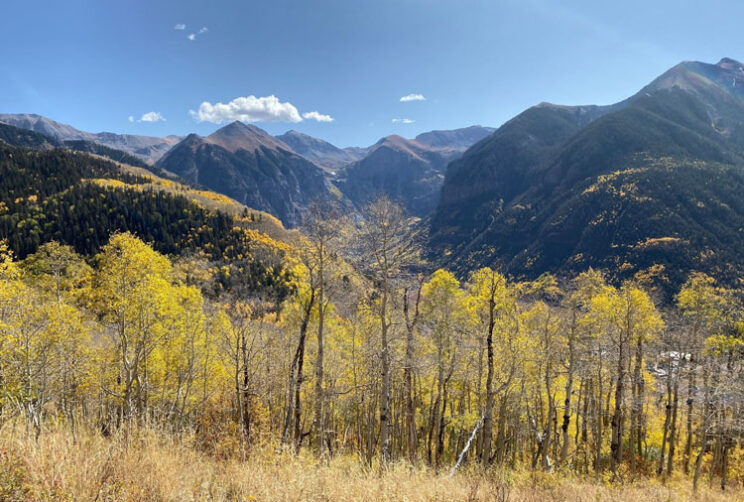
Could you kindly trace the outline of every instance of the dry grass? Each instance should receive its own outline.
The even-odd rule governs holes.
[[[188,447],[188,441],[177,441],[165,435],[150,431],[138,433],[128,444],[121,440],[112,440],[89,434],[74,442],[70,434],[58,431],[43,434],[38,442],[25,438],[24,432],[6,429],[0,436],[0,501],[64,500],[85,501],[315,501],[492,501],[496,502],[547,501],[721,501],[744,500],[744,493],[739,488],[724,492],[706,486],[694,497],[689,481],[678,479],[663,485],[655,480],[615,486],[606,483],[549,475],[511,474],[463,472],[450,479],[446,474],[437,475],[428,469],[412,469],[402,464],[393,466],[380,476],[378,469],[366,470],[352,457],[335,458],[328,463],[320,463],[308,456],[277,458],[271,449],[259,451],[248,461],[219,461]]]

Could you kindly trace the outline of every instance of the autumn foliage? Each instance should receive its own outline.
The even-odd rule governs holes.
[[[744,353],[741,291],[721,288],[705,274],[692,274],[672,304],[657,304],[639,280],[611,285],[594,269],[562,282],[547,274],[532,282],[515,282],[486,267],[461,280],[445,269],[426,274],[416,250],[415,227],[387,200],[369,210],[364,224],[317,209],[297,247],[285,249],[292,294],[281,302],[238,287],[217,296],[202,289],[214,272],[192,258],[169,259],[129,233],[115,233],[94,259],[86,261],[69,247],[50,242],[22,261],[16,261],[6,246],[0,249],[0,449],[22,441],[22,451],[31,452],[53,438],[61,449],[68,439],[90,449],[123,448],[115,453],[130,463],[132,452],[145,447],[163,450],[164,440],[192,462],[224,462],[232,469],[243,463],[260,470],[317,457],[321,465],[345,465],[350,473],[395,472],[403,466],[442,481],[460,469],[451,489],[464,494],[463,480],[493,483],[495,473],[570,479],[621,485],[652,479],[677,483],[690,493],[713,481],[722,488],[740,485],[744,468],[741,415],[744,392],[740,376]],[[0,450],[0,489],[23,501],[39,495],[39,485],[28,484],[34,461]],[[129,499],[130,486],[107,486],[111,500]]]

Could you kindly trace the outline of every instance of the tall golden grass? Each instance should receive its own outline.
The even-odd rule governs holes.
[[[55,500],[72,501],[354,501],[492,501],[496,502],[549,501],[744,501],[744,490],[735,487],[724,491],[706,484],[694,495],[689,480],[676,478],[663,483],[652,479],[618,484],[561,474],[465,470],[450,478],[448,472],[438,474],[427,468],[413,468],[402,463],[393,465],[381,472],[377,465],[366,469],[356,458],[348,456],[319,461],[310,455],[279,455],[269,446],[254,448],[247,460],[220,460],[192,448],[190,437],[176,437],[151,428],[130,433],[128,441],[123,436],[108,438],[90,432],[73,435],[64,428],[45,432],[36,440],[21,428],[7,427],[0,432],[0,499],[4,502]]]

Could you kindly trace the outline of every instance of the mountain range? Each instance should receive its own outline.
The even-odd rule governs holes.
[[[463,273],[483,265],[497,265],[517,277],[534,277],[544,272],[572,272],[592,266],[612,270],[616,279],[655,274],[664,284],[679,284],[690,270],[700,270],[732,281],[744,272],[744,197],[744,85],[744,65],[725,58],[715,65],[689,61],[673,67],[632,97],[609,107],[572,107],[543,104],[528,109],[499,128],[493,135],[475,145],[447,168],[440,201],[430,220],[430,256]]]
[[[305,207],[313,199],[332,196],[335,186],[350,203],[359,208],[371,200],[376,194],[383,193],[399,201],[414,215],[424,217],[436,207],[447,163],[461,155],[468,147],[494,130],[478,126],[452,131],[436,131],[422,135],[420,140],[410,140],[395,135],[386,137],[370,147],[342,149],[320,139],[293,131],[275,137],[255,126],[236,121],[203,138],[192,133],[156,162],[156,166],[189,182],[227,195],[248,206],[274,214],[290,227],[300,225]]]
[[[132,165],[149,166],[157,173],[175,176],[186,182],[225,194],[251,207],[269,212],[291,227],[300,225],[303,210],[312,199],[329,196],[337,186],[350,203],[359,208],[381,192],[399,201],[414,215],[424,217],[436,207],[447,163],[458,157],[472,144],[492,133],[495,129],[477,126],[448,131],[433,131],[419,135],[415,140],[393,135],[383,138],[372,146],[339,148],[321,139],[293,131],[274,137],[256,126],[234,122],[203,138],[195,134],[182,138],[174,135],[165,138],[85,132],[42,116],[29,114],[0,114],[0,122],[42,134],[48,138],[49,147],[63,147],[97,154]]]
[[[131,154],[144,161],[152,163],[158,159],[183,138],[173,135],[162,138],[138,135],[120,134],[109,132],[92,133],[81,131],[73,127],[36,114],[0,114],[0,122],[23,129],[31,130],[60,141],[89,141]]]
[[[495,266],[515,278],[533,278],[545,272],[567,275],[593,266],[607,270],[612,279],[653,280],[668,291],[681,282],[691,270],[700,270],[730,282],[744,274],[744,164],[744,65],[726,57],[716,64],[684,61],[661,75],[635,94],[613,105],[564,106],[544,102],[529,108],[496,129],[474,126],[456,130],[427,132],[410,139],[391,134],[368,147],[339,148],[323,140],[293,131],[275,137],[255,126],[234,121],[210,135],[160,138],[84,132],[37,115],[0,115],[0,141],[44,151],[62,147],[167,172],[183,182],[224,194],[251,208],[269,212],[291,227],[300,225],[306,204],[318,197],[340,197],[348,207],[361,207],[380,193],[397,200],[428,229],[427,253],[432,263],[455,270],[462,276],[481,266]],[[47,135],[28,134],[15,126]]]

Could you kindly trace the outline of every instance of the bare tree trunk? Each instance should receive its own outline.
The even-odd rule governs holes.
[[[668,454],[666,475],[671,476],[673,468],[673,463],[676,447],[678,404],[678,378],[675,377],[673,392],[671,424],[669,438],[669,450]]]
[[[492,437],[493,431],[493,415],[494,397],[493,388],[494,366],[493,334],[495,323],[494,313],[495,313],[494,283],[493,285],[494,277],[492,276],[491,294],[489,301],[489,321],[486,341],[487,357],[487,370],[486,387],[485,391],[486,395],[485,404],[483,415],[483,437],[481,449],[481,464],[486,465],[490,462]]]
[[[448,396],[447,381],[444,382],[442,394],[442,406],[438,417],[437,424],[436,446],[435,451],[435,469],[438,473],[441,463],[441,458],[444,452],[444,433],[446,424],[446,420],[445,416],[448,402]]]
[[[542,465],[543,469],[552,473],[552,466],[549,455],[549,449],[552,437],[552,424],[555,412],[555,407],[549,403],[549,407],[547,421],[547,426],[541,433],[534,418],[532,419],[533,425],[537,439],[537,445],[538,447],[532,465],[533,469],[537,467],[538,460]]]
[[[549,457],[549,450],[553,437],[552,433],[556,423],[556,413],[557,415],[555,400],[552,389],[552,382],[551,378],[552,368],[550,362],[547,363],[544,379],[545,389],[548,402],[548,415],[544,432],[539,446],[542,454],[541,457],[544,469],[552,472],[552,464]]]
[[[242,374],[243,378],[242,383],[242,391],[243,397],[242,404],[244,409],[242,414],[243,422],[242,426],[246,442],[250,439],[251,417],[249,378],[248,356],[247,347],[247,341],[244,333],[242,337],[241,351],[242,355]]]
[[[563,439],[560,457],[561,465],[565,465],[567,458],[570,439],[569,432],[571,413],[571,397],[573,385],[574,371],[574,341],[576,333],[576,313],[575,309],[572,313],[571,331],[568,340],[569,355],[568,372],[565,389],[564,409],[562,427],[561,425]],[[578,431],[578,422],[577,424],[577,433]]]
[[[300,452],[302,440],[302,424],[301,420],[302,412],[301,391],[301,387],[304,381],[304,376],[303,372],[304,368],[304,360],[305,344],[303,339],[302,349],[299,354],[296,378],[296,382],[294,387],[295,391],[294,402],[294,418],[293,420],[294,430],[293,434],[295,447],[295,454]]]
[[[721,467],[721,481],[720,486],[722,491],[726,489],[727,476],[728,472],[728,465],[729,439],[724,435],[723,445]]]
[[[311,289],[310,298],[304,308],[300,327],[298,344],[290,370],[289,378],[290,382],[288,396],[288,403],[282,435],[282,444],[289,443],[289,430],[292,429],[296,452],[299,448],[298,438],[300,433],[299,429],[300,425],[301,408],[300,407],[301,401],[300,389],[303,379],[303,367],[307,330],[313,305],[315,300],[315,290]]]
[[[643,377],[643,341],[641,337],[637,340],[636,349],[634,371],[634,396],[632,421],[631,442],[630,446],[631,456],[631,472],[635,474],[637,463],[637,458],[642,456],[643,409],[645,394],[645,385]]]
[[[403,304],[407,331],[406,336],[405,362],[404,375],[405,411],[405,421],[407,437],[407,446],[410,463],[415,463],[417,459],[417,452],[418,446],[414,400],[413,395],[413,375],[414,353],[414,340],[415,330],[419,317],[419,308],[423,283],[423,279],[419,279],[415,299],[413,317],[409,312],[409,293],[407,287],[404,293],[404,300]]]
[[[287,406],[284,423],[282,428],[281,445],[283,446],[287,444],[289,440],[289,435],[290,425],[293,417],[294,403],[294,391],[296,380],[296,370],[298,362],[300,346],[298,346],[291,364],[288,380]]]
[[[701,449],[696,459],[695,469],[693,479],[693,491],[696,493],[699,481],[699,477],[701,472],[702,461],[706,450],[707,444],[708,439],[707,430],[704,430],[701,436]]]
[[[386,464],[391,460],[390,449],[390,410],[391,388],[390,359],[390,352],[388,336],[387,306],[388,300],[388,286],[387,277],[383,281],[383,286],[380,315],[381,323],[382,363],[382,392],[380,404],[380,431],[382,464]]]
[[[585,387],[583,399],[582,419],[581,436],[581,441],[583,456],[584,473],[588,474],[589,470],[588,459],[588,453],[587,449],[588,445],[588,417],[590,400],[593,392],[592,378],[591,377],[584,387]],[[578,426],[577,428],[577,437],[578,435]]]
[[[701,471],[702,461],[707,448],[708,436],[708,420],[710,416],[711,409],[708,367],[704,363],[703,370],[703,384],[705,389],[704,406],[704,410],[700,426],[701,431],[700,438],[700,450],[696,459],[693,481],[693,492],[697,491],[698,484]]]
[[[437,393],[435,399],[432,399],[430,408],[428,428],[427,439],[427,461],[429,465],[433,465],[434,459],[432,448],[432,444],[434,437],[435,430],[437,422],[437,418],[439,415],[438,411],[440,403],[441,397],[439,390],[439,385],[437,381]],[[431,393],[433,398],[434,394],[434,388]]]
[[[361,210],[366,223],[360,227],[359,242],[365,255],[360,261],[368,263],[367,272],[371,272],[375,280],[375,287],[379,294],[379,318],[381,326],[381,397],[379,405],[381,466],[387,464],[391,458],[390,430],[391,426],[390,406],[392,389],[390,335],[389,330],[390,326],[388,309],[394,280],[402,270],[418,261],[419,246],[410,219],[406,217],[402,208],[383,195]]]
[[[624,352],[624,343],[622,339],[619,344],[619,350],[617,376],[617,380],[615,390],[615,406],[613,415],[611,421],[612,436],[611,441],[611,468],[613,475],[613,479],[617,474],[617,467],[622,458],[622,445],[623,413],[624,385],[626,366]]]
[[[434,420],[432,429],[434,442],[434,447],[433,464],[436,472],[438,471],[440,459],[439,444],[440,428],[443,428],[442,424],[444,412],[446,408],[446,386],[444,374],[443,357],[443,350],[441,336],[439,332],[439,339],[437,343],[437,405],[434,410]]]
[[[595,455],[595,477],[598,478],[601,468],[601,454],[603,431],[603,414],[602,405],[603,389],[602,366],[602,348],[599,344],[598,352],[597,390],[595,412],[596,432]]]
[[[235,336],[234,369],[234,380],[236,396],[236,401],[239,417],[241,453],[241,456],[244,460],[247,454],[246,436],[244,432],[245,415],[245,408],[243,404],[244,396],[242,392],[240,380],[241,372],[241,345],[242,335]]]
[[[692,356],[689,362],[690,366],[688,369],[688,383],[687,396],[686,439],[684,455],[684,471],[685,475],[689,475],[689,467],[691,454],[693,435],[693,415],[694,397],[695,375]]]
[[[474,439],[475,439],[477,433],[483,422],[483,417],[477,422],[474,428],[460,454],[455,465],[452,469],[450,473],[450,477],[453,477],[459,468]]]
[[[661,475],[663,473],[665,460],[666,448],[668,437],[668,433],[671,416],[671,402],[672,398],[671,373],[671,367],[667,376],[666,389],[667,387],[667,401],[665,407],[665,419],[662,434],[662,442],[658,466],[657,470],[657,474]]]
[[[315,372],[315,394],[314,427],[316,434],[316,448],[318,455],[323,455],[325,440],[324,405],[324,392],[323,388],[324,368],[324,316],[325,312],[324,257],[324,248],[322,242],[320,243],[318,277],[318,311],[317,354]]]

